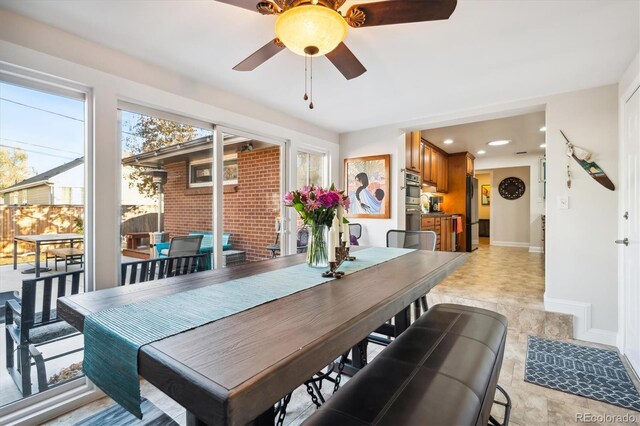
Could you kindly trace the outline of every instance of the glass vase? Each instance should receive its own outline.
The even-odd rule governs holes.
[[[317,225],[312,222],[309,238],[306,261],[308,266],[316,268],[324,268],[328,267],[328,253],[327,249],[328,235],[328,227],[324,225]]]

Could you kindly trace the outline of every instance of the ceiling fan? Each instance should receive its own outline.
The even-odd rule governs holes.
[[[278,15],[275,27],[276,38],[265,45],[233,68],[238,71],[251,71],[284,49],[285,47],[299,55],[318,56],[325,55],[344,76],[348,80],[362,75],[367,70],[343,42],[348,26],[356,28],[429,21],[448,19],[456,8],[457,0],[390,0],[352,5],[343,16],[339,10],[346,0],[267,0],[256,3],[256,0],[217,0],[217,1],[259,12],[264,15]]]

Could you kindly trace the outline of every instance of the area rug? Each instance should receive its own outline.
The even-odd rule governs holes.
[[[125,409],[116,403],[110,407],[90,416],[75,424],[74,426],[95,426],[99,425],[118,426],[127,426],[131,425],[144,426],[179,426],[174,420],[159,409],[148,400],[143,397],[141,407],[143,415],[143,419],[139,420]]]
[[[640,394],[631,380],[617,352],[536,337],[528,335],[527,357],[525,367],[525,381],[530,383],[576,395],[611,404],[640,412]]]

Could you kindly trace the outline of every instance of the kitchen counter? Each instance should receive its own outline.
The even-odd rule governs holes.
[[[454,215],[462,215],[458,213],[422,213],[421,215],[424,217],[450,217]]]

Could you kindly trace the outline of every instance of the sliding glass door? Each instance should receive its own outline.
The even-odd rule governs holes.
[[[19,78],[14,75],[0,74],[0,323],[6,332],[0,333],[0,344],[3,349],[0,358],[0,417],[85,383],[81,367],[83,356],[83,336],[56,315],[56,298],[90,290],[91,246],[90,200],[91,146],[89,142],[90,112],[87,108],[87,93],[79,89]]]

